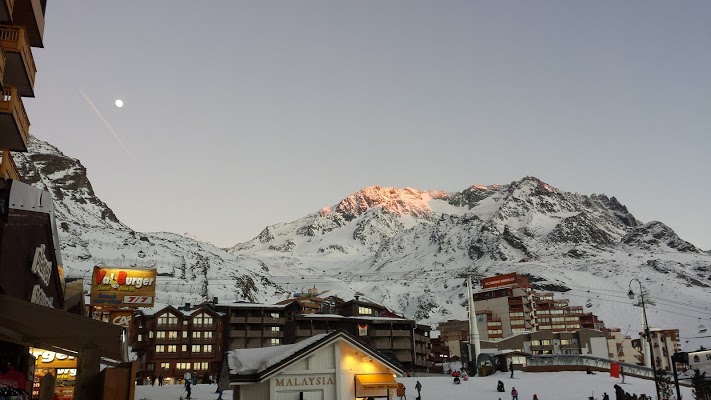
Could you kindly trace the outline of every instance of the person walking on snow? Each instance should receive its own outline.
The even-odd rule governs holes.
[[[620,383],[624,384],[625,382],[625,377],[624,373],[623,368],[624,367],[620,366],[620,375],[622,379],[622,382]]]
[[[509,369],[511,373],[510,376],[510,378],[514,378],[514,366],[512,361],[510,361],[509,365]]]
[[[420,382],[421,381],[417,381],[415,387],[418,393],[418,399],[422,398],[421,397],[421,392],[422,386]]]
[[[512,399],[513,400],[518,400],[518,393],[514,386],[511,391]]]
[[[187,389],[191,383],[191,373],[188,371],[186,371],[184,375],[185,384],[185,388]]]

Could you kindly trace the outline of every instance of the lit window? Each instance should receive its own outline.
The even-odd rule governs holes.
[[[160,339],[164,339],[165,337],[165,331],[158,331],[156,334],[156,338]]]
[[[162,353],[166,350],[165,349],[164,345],[156,345],[155,348],[155,352],[158,353]]]
[[[138,342],[142,341],[142,336],[143,336],[142,334],[138,334],[137,337],[137,341],[140,341]]]
[[[208,353],[212,352],[212,345],[204,345],[203,347],[203,351],[204,353]]]
[[[181,347],[181,351],[183,352],[187,352],[187,345],[182,345]]]
[[[277,346],[281,344],[281,339],[279,338],[272,338],[270,342],[271,346]]]
[[[280,330],[280,328],[278,327],[271,327],[271,331],[274,332],[279,332]]]
[[[177,351],[177,346],[175,345],[168,345],[167,348],[167,352],[170,353],[176,353]]]
[[[197,331],[194,331],[193,334],[193,338],[196,339],[200,339],[201,337],[201,332]]]
[[[271,314],[270,312],[270,316],[273,318],[280,318],[280,317],[279,313],[273,312]]]
[[[178,332],[176,331],[169,331],[168,334],[168,338],[171,339],[177,339],[178,337]]]
[[[170,369],[170,363],[162,363],[160,364],[161,366],[161,370],[165,371],[166,370]]]
[[[372,314],[372,310],[371,308],[359,306],[358,313],[360,315],[370,315]]]
[[[205,340],[212,339],[213,335],[213,332],[209,331],[205,331],[207,332],[203,332],[203,339]]]
[[[182,338],[188,338],[188,331],[182,331]]]
[[[192,345],[192,352],[195,353],[199,353],[200,351],[200,345]]]

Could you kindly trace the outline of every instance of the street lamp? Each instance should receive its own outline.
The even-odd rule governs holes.
[[[653,346],[651,342],[651,337],[646,312],[644,291],[642,287],[641,283],[638,279],[634,278],[629,283],[629,288],[628,297],[634,301],[635,295],[631,286],[633,281],[637,281],[639,285],[640,291],[640,300],[643,313],[644,325],[644,335],[649,345],[649,356],[651,361],[657,396],[657,400],[661,399],[660,395],[658,378],[657,380],[656,363],[654,357]]]

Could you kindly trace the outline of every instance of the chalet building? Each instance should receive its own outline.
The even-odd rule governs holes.
[[[183,308],[179,309],[169,305],[159,309],[142,309],[135,312],[133,336],[134,350],[139,355],[138,376],[145,378],[163,376],[168,384],[181,379],[187,370],[201,378],[219,374],[225,350],[224,345],[224,336],[226,315],[213,309],[210,305],[205,304],[192,308],[188,304]]]
[[[294,344],[318,334],[339,331],[347,332],[380,351],[394,356],[406,369],[425,369],[429,367],[429,355],[431,348],[429,333],[430,328],[392,313],[384,306],[357,298],[347,302],[335,297],[320,299],[309,296],[301,296],[296,298],[276,304],[232,303],[214,305],[215,309],[226,316],[225,333],[225,346],[227,350],[276,346],[284,344]]]

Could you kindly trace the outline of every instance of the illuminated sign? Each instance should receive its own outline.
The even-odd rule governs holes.
[[[359,336],[367,336],[368,334],[368,325],[366,324],[364,325],[358,325],[358,330]]]
[[[73,356],[64,354],[38,348],[30,348],[30,352],[36,359],[35,364],[37,368],[47,368],[70,369],[76,369],[77,365],[77,359]]]
[[[97,267],[94,267],[92,278],[91,304],[97,306],[126,307],[152,307],[154,302],[155,295],[156,275],[156,269]]]
[[[296,377],[282,378],[276,378],[275,381],[277,387],[284,386],[292,387],[309,386],[316,386],[331,385],[335,383],[334,377],[330,376],[294,376]]]
[[[128,337],[132,337],[133,322],[133,318],[134,314],[133,310],[115,310],[110,312],[109,317],[109,323],[125,328],[127,333]]]

